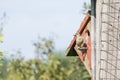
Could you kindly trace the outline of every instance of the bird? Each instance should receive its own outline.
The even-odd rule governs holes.
[[[76,38],[76,46],[78,49],[81,48],[84,44],[85,37],[84,39],[84,37],[79,34],[81,33],[77,33],[75,34]]]

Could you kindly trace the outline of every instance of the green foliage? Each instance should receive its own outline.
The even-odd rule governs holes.
[[[0,50],[0,67],[2,67],[3,57],[4,51],[2,50]],[[3,38],[3,36],[1,32],[0,33],[0,44],[2,42]]]
[[[36,47],[35,48],[36,58],[39,59],[44,59],[46,55],[49,59],[49,56],[53,53],[54,49],[54,43],[52,39],[50,39],[38,37],[38,40],[32,44]]]
[[[78,57],[65,57],[65,56],[62,51],[62,53],[55,53],[54,50],[54,44],[52,40],[50,39],[38,39],[41,40],[34,43],[35,48],[39,51],[40,51],[39,53],[39,55],[43,55],[47,57],[43,59],[37,58],[26,60],[19,54],[19,50],[17,53],[17,55],[12,56],[10,60],[4,59],[7,61],[3,63],[3,66],[0,71],[2,72],[0,76],[0,80],[90,80],[90,77],[82,63],[79,59]],[[39,50],[43,50],[44,51],[41,51]]]
[[[6,15],[5,11],[2,16],[0,18],[0,45],[3,41],[3,34],[2,33],[4,24],[5,24]],[[0,68],[4,65],[2,64],[3,62],[3,57],[4,51],[2,50],[0,50]],[[0,71],[0,73],[1,73],[1,72]]]
[[[10,60],[10,63],[7,69],[9,74],[7,79],[5,80],[17,80],[15,79],[20,80],[89,80],[90,77],[87,72],[85,68],[81,62],[80,64],[80,61],[77,57],[77,61],[76,58],[67,58],[65,57],[61,54],[52,54],[49,59],[46,60],[48,61],[41,61],[38,59],[34,59],[26,61],[21,59],[14,59]]]
[[[3,53],[4,52],[0,51],[0,67],[2,67],[3,57]]]
[[[68,78],[70,79],[68,80],[90,80],[90,76],[86,69],[82,63],[79,58],[74,58],[73,60],[75,61],[72,62],[74,69]]]

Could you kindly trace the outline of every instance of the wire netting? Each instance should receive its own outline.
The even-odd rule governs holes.
[[[120,0],[102,0],[101,17],[100,35],[100,62],[99,79],[100,80],[120,80]]]

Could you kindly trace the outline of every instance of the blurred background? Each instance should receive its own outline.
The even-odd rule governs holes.
[[[87,72],[83,65],[80,61],[78,57],[66,57],[64,53],[68,46],[76,31],[79,27],[88,9],[90,9],[90,0],[38,0],[1,0],[0,3],[0,56],[1,54],[0,61],[0,80],[90,80],[90,77]]]

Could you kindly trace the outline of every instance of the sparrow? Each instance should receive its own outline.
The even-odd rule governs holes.
[[[84,37],[79,34],[81,33],[77,33],[75,34],[76,38],[76,44],[77,48],[81,48],[83,46],[85,38]]]

